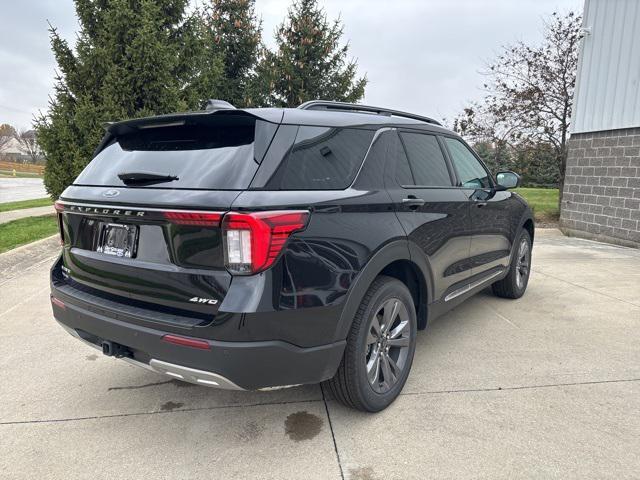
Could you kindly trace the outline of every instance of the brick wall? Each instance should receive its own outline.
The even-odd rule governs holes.
[[[568,155],[560,222],[561,229],[567,234],[606,241],[619,244],[640,247],[640,128],[573,134],[568,143]]]

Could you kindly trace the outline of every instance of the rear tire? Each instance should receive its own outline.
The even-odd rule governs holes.
[[[522,229],[516,240],[515,245],[514,255],[511,261],[508,274],[505,278],[493,284],[492,289],[494,294],[499,297],[514,299],[520,298],[526,290],[529,278],[531,266],[531,247],[532,243],[528,231]]]
[[[355,316],[348,336],[343,359],[334,377],[322,384],[339,401],[345,405],[362,411],[377,412],[387,407],[397,398],[405,383],[410,371],[415,350],[417,326],[415,308],[412,297],[406,285],[394,278],[379,275],[374,281],[365,295]]]

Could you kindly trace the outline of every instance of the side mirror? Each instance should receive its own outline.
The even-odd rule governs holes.
[[[505,171],[496,173],[496,179],[498,186],[503,187],[503,189],[518,188],[516,187],[520,186],[521,180],[520,176],[514,172],[510,171]]]

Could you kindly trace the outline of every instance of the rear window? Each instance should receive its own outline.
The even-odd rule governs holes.
[[[195,120],[188,124],[167,125],[150,128],[141,128],[119,136],[96,156],[77,178],[74,184],[83,185],[124,187],[124,182],[117,176],[126,173],[149,173],[177,178],[172,181],[154,182],[148,185],[154,188],[235,190],[247,188],[257,169],[260,159],[255,159],[256,151],[262,148],[255,148],[256,130],[261,128],[273,134],[272,128],[266,128],[266,123],[247,116],[236,116],[229,118],[215,118],[211,117]]]
[[[286,190],[325,190],[344,189],[352,183],[363,161],[373,137],[375,131],[362,129],[315,127],[301,126],[298,131],[294,145],[280,168],[284,171],[279,172],[280,188]]]

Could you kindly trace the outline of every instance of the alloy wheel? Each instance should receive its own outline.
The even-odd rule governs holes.
[[[528,242],[524,239],[522,239],[518,250],[516,266],[516,282],[518,289],[522,289],[526,281],[529,274],[530,266],[530,251]]]
[[[385,393],[392,389],[400,378],[407,364],[407,360],[411,338],[411,324],[406,306],[399,298],[390,298],[383,303],[374,314],[371,321],[367,337],[366,354],[365,361],[368,381],[374,391],[378,393]]]

